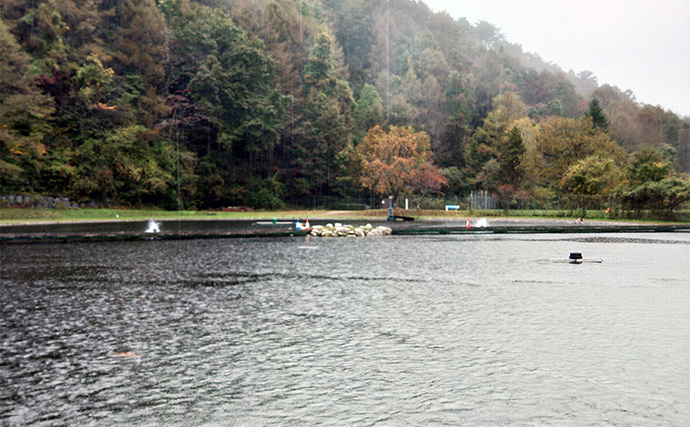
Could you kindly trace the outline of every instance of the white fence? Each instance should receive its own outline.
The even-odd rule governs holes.
[[[489,210],[496,209],[498,203],[495,197],[487,191],[472,191],[469,196],[469,200],[468,205],[470,206],[470,210]]]

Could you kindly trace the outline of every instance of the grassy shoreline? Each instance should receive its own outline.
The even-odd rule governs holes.
[[[77,209],[46,209],[24,208],[0,208],[0,225],[75,222],[90,222],[139,221],[151,219],[159,220],[240,220],[263,219],[304,219],[308,218],[321,219],[340,219],[385,218],[385,211],[329,211],[297,210],[275,211],[232,212],[214,211],[170,211],[151,209],[93,209],[89,208]]]
[[[0,208],[0,225],[34,224],[45,223],[133,221],[144,221],[149,219],[162,220],[232,220],[277,219],[348,220],[386,219],[386,210],[347,211],[339,210],[298,210],[235,212],[207,211],[169,211],[150,209],[64,209]],[[541,219],[545,220],[572,219],[578,218],[575,213],[566,211],[510,211],[507,216],[501,211],[452,211],[428,210],[395,211],[419,220],[432,219],[455,220],[462,221],[469,217],[473,218],[484,217],[490,218]],[[586,219],[591,220],[599,220],[615,222],[666,223],[686,223],[689,221],[673,221],[643,220],[623,218],[611,218],[603,211],[588,211]]]

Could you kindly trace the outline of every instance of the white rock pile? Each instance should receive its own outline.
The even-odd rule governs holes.
[[[344,225],[340,223],[330,224],[330,223],[325,226],[313,226],[309,235],[317,237],[358,237],[377,236],[392,235],[392,229],[384,226],[373,227],[370,223],[364,226],[357,227],[350,225]]]

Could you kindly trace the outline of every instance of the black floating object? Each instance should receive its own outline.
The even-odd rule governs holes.
[[[602,263],[604,260],[597,258],[593,258],[583,259],[581,252],[571,252],[566,260],[565,258],[558,259],[551,259],[548,261],[555,263],[568,263],[572,264],[593,263]]]

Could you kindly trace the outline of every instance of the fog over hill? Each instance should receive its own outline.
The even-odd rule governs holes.
[[[619,1],[613,0],[587,0],[569,1],[529,0],[518,2],[507,0],[486,0],[481,2],[437,0],[423,0],[435,11],[446,11],[455,18],[466,18],[471,24],[484,20],[496,25],[509,41],[521,45],[525,51],[535,52],[547,61],[552,61],[566,71],[572,69],[576,71],[591,70],[601,84],[617,86],[623,90],[631,90],[638,101],[672,110],[681,115],[690,116],[690,2],[682,0],[663,0],[652,2],[644,0]]]

